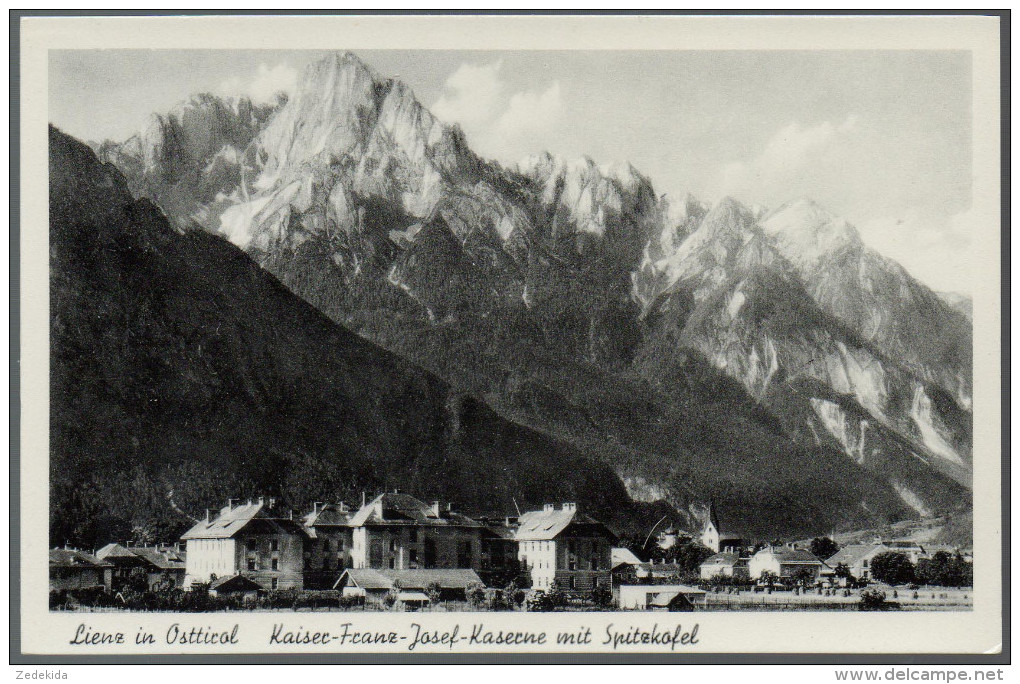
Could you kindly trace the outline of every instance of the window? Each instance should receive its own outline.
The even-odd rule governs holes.
[[[257,570],[256,562],[256,558],[247,558],[247,568],[249,571],[253,571]]]
[[[389,568],[391,569],[395,569],[395,558],[391,557],[389,559]]]
[[[420,530],[416,528],[411,530],[411,541],[414,543],[418,543],[420,540]]]
[[[461,542],[459,546],[458,561],[458,567],[465,568],[470,568],[472,564],[472,543],[469,539]]]
[[[277,590],[279,586],[279,582],[278,578],[275,577],[271,579],[271,586],[272,590]]]
[[[272,538],[270,542],[270,551],[275,552],[279,550],[279,544],[278,539],[274,538]]]
[[[397,549],[397,541],[395,538],[391,538],[389,544],[389,550],[394,553]]]
[[[280,570],[279,569],[279,561],[276,557],[271,560],[271,570],[276,571]]]

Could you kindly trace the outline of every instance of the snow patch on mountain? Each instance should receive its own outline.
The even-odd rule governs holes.
[[[865,461],[865,448],[868,425],[868,420],[859,420],[850,418],[838,405],[833,402],[816,398],[811,398],[810,403],[822,425],[826,430],[842,447],[844,452],[853,458],[859,464],[863,465]]]
[[[891,483],[894,489],[904,502],[918,513],[921,518],[930,518],[934,516],[932,512],[922,499],[905,484],[894,479]]]
[[[957,465],[964,466],[964,461],[949,442],[943,437],[944,427],[939,426],[932,410],[931,401],[922,385],[918,384],[915,389],[911,405],[910,415],[920,434],[923,443],[932,453]]]

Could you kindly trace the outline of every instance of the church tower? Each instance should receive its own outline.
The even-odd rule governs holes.
[[[700,539],[702,544],[716,553],[720,552],[720,541],[722,533],[714,501],[711,501],[709,508],[709,512],[702,531]]]

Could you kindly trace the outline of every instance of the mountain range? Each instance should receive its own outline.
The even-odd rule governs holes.
[[[109,176],[115,165],[123,199],[165,213],[182,273],[175,275],[186,292],[192,279],[214,285],[244,311],[230,327],[244,329],[221,362],[237,371],[259,356],[278,371],[259,382],[278,410],[302,422],[326,409],[309,398],[289,399],[276,387],[299,387],[337,363],[317,331],[276,346],[265,328],[293,305],[343,339],[373,349],[385,363],[345,366],[349,387],[374,387],[380,365],[415,369],[501,425],[496,435],[519,430],[544,444],[530,464],[520,450],[483,449],[466,456],[479,476],[469,487],[486,490],[494,463],[514,463],[523,480],[503,491],[519,502],[576,482],[582,505],[642,512],[636,501],[671,506],[682,524],[695,525],[711,500],[748,536],[769,537],[867,527],[913,517],[965,515],[971,505],[971,326],[966,314],[864,244],[855,228],[806,198],[766,211],[726,198],[709,205],[689,196],[674,207],[630,164],[608,165],[541,154],[510,167],[478,157],[462,131],[435,118],[402,82],[380,76],[349,52],[309,65],[293,94],[267,106],[202,94],[151,121],[142,133],[124,142],[93,145]],[[375,472],[397,473],[419,493],[433,492],[428,462],[407,461],[396,442],[384,442],[361,481]],[[265,296],[212,273],[229,251],[290,303],[268,312]],[[238,475],[226,434],[206,437],[205,458]],[[385,422],[353,388],[337,402]],[[284,475],[259,462],[243,471],[264,485]],[[324,448],[301,447],[311,462],[347,462]],[[211,311],[185,328],[225,328]],[[181,363],[179,341],[161,343],[168,363]],[[112,374],[95,379],[107,391],[118,382]],[[330,443],[330,428],[303,437]],[[437,454],[449,450],[442,440],[427,441]],[[251,435],[249,450],[258,453],[263,436]],[[193,314],[184,307],[164,314],[171,318]],[[463,501],[477,509],[485,499]]]

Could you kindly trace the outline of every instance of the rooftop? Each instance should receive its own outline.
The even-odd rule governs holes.
[[[65,567],[102,568],[113,567],[110,563],[105,562],[88,553],[75,549],[57,548],[49,551],[49,563],[50,567]]]
[[[357,511],[349,520],[349,526],[356,527],[371,525],[418,525],[441,526],[481,527],[482,524],[464,515],[453,511],[449,505],[442,507],[437,501],[430,505],[409,495],[393,492],[380,495]]]
[[[542,511],[530,511],[521,515],[515,537],[519,541],[552,540],[573,524],[578,524],[592,527],[609,537],[615,539],[615,535],[603,524],[577,511],[576,503],[565,503],[558,509],[552,504],[546,504]]]
[[[844,564],[848,566],[853,566],[857,564],[873,552],[881,552],[889,549],[882,544],[856,544],[846,546],[842,548],[835,554],[826,560],[827,564],[833,567],[839,564]]]
[[[277,517],[273,515],[272,500],[267,504],[262,498],[257,501],[236,505],[231,502],[219,511],[219,515],[208,520],[198,522],[181,537],[185,540],[192,539],[220,539],[231,538],[243,530],[250,532],[256,531],[267,534],[304,534],[300,524],[289,517]]]
[[[346,577],[353,586],[365,589],[385,590],[396,588],[414,590],[423,590],[432,584],[437,584],[444,589],[464,589],[475,583],[481,584],[481,580],[474,570],[466,569],[418,569],[396,570],[363,568],[346,570],[336,584],[340,585]]]

